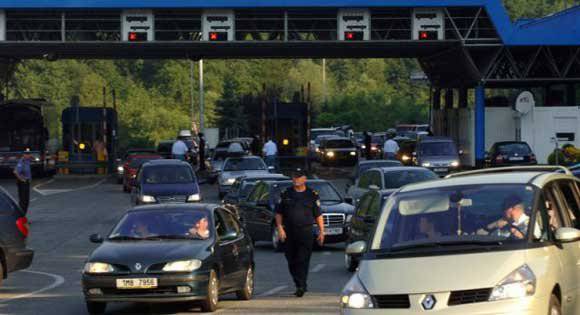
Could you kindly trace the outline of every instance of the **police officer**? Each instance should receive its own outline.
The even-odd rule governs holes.
[[[315,239],[314,240],[313,226],[315,223],[318,227],[318,233],[317,242],[321,247],[324,242],[324,225],[321,213],[318,193],[312,190],[306,186],[306,174],[301,170],[296,170],[292,176],[293,186],[282,192],[281,197],[280,205],[277,209],[276,216],[276,225],[278,230],[280,241],[285,243],[285,255],[288,262],[289,270],[296,286],[295,296],[302,297],[307,290],[307,281],[310,259]]]
[[[26,216],[28,209],[29,205],[30,193],[30,183],[32,179],[31,166],[30,164],[32,157],[30,150],[27,148],[18,162],[13,172],[17,180],[17,184],[19,199],[19,205]]]

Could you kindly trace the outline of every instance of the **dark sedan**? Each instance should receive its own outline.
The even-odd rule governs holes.
[[[274,182],[262,181],[257,184],[246,200],[239,205],[239,212],[241,217],[254,241],[270,241],[276,251],[280,248],[277,231],[274,221],[275,209],[279,202],[281,192],[292,185],[292,181],[282,181]],[[343,198],[336,189],[330,182],[323,180],[309,180],[306,185],[319,193],[324,221],[326,234],[325,243],[336,243],[346,241],[346,226],[347,220],[351,217],[354,212],[354,207],[346,203]],[[318,229],[313,225],[313,233],[318,233]]]
[[[358,162],[359,154],[357,145],[349,138],[331,138],[322,141],[319,148],[320,152],[320,163],[325,166],[330,165],[341,165],[354,166]]]
[[[493,144],[489,152],[486,152],[486,157],[485,159],[487,167],[514,166],[513,165],[537,165],[537,160],[529,145],[525,142],[520,142],[510,141],[508,142],[498,142]]]
[[[262,175],[244,176],[237,178],[224,198],[223,202],[226,204],[236,205],[240,202],[246,199],[249,194],[258,181],[283,181],[291,179],[283,174],[268,174],[266,175]]]
[[[148,303],[185,302],[194,307],[200,306],[202,311],[211,312],[216,310],[220,294],[236,293],[239,300],[251,300],[254,289],[254,265],[252,244],[236,217],[231,212],[216,205],[199,204],[191,205],[181,204],[179,205],[153,205],[138,207],[128,211],[121,219],[105,239],[98,235],[91,235],[91,241],[100,244],[89,256],[84,268],[82,278],[83,291],[89,313],[94,314],[104,313],[108,302],[143,302]]]
[[[160,203],[174,203],[197,202],[201,201],[201,195],[199,185],[195,174],[191,165],[185,162],[177,160],[154,160],[143,164],[138,173],[135,182],[135,187],[132,194],[133,203],[137,205],[143,204]]]

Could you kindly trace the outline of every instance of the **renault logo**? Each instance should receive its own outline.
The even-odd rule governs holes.
[[[142,267],[143,266],[139,263],[136,263],[135,265],[135,269],[138,271],[140,271]]]
[[[425,310],[432,310],[437,302],[434,296],[432,295],[429,295],[425,296],[421,304]]]

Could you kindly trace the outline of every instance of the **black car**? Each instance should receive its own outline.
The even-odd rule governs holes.
[[[132,201],[135,205],[156,203],[174,203],[197,202],[201,201],[201,194],[198,181],[194,171],[191,165],[185,162],[177,160],[165,160],[161,159],[147,162],[142,165],[137,173],[135,184],[131,197]]]
[[[264,175],[244,176],[237,178],[227,194],[224,198],[223,202],[226,204],[237,205],[241,201],[245,200],[254,187],[258,181],[283,181],[291,179],[283,174],[267,174],[269,175]]]
[[[320,144],[319,151],[320,161],[323,166],[332,165],[337,166],[341,165],[354,166],[358,162],[359,156],[358,148],[354,141],[349,138],[337,138],[324,139]]]
[[[500,142],[494,143],[490,149],[486,154],[485,162],[487,167],[511,166],[518,165],[536,165],[537,163],[536,157],[529,145],[525,142],[508,141],[504,142]]]
[[[375,168],[393,167],[402,166],[402,163],[396,160],[360,160],[357,164],[354,169],[350,179],[353,183],[359,178],[361,174],[370,169]]]
[[[280,249],[277,230],[275,227],[275,210],[279,203],[281,192],[292,186],[292,181],[279,181],[275,182],[261,181],[254,188],[246,200],[239,204],[239,212],[242,219],[254,241],[267,241],[271,242],[275,251]],[[346,223],[348,219],[354,212],[354,207],[346,203],[343,198],[336,189],[330,182],[323,180],[308,180],[306,185],[310,188],[318,192],[319,194],[326,232],[325,243],[336,243],[346,241]],[[313,225],[313,233],[319,233],[318,228]]]
[[[220,294],[236,293],[239,300],[251,300],[254,289],[254,255],[251,241],[235,215],[220,206],[204,204],[180,205],[152,205],[138,207],[128,211],[120,220],[106,238],[96,235],[91,235],[91,241],[101,245],[90,254],[83,270],[82,279],[83,291],[89,313],[93,314],[104,313],[108,302],[141,302],[150,303],[173,302],[185,302],[209,312],[216,310]]]
[[[357,241],[368,241],[372,233],[376,221],[387,199],[393,192],[393,190],[371,190],[362,196],[348,227],[348,237],[346,241],[346,246]],[[360,257],[355,257],[350,255],[345,252],[345,265],[348,271],[352,272],[356,270]]]
[[[2,281],[7,278],[8,274],[20,270],[28,268],[31,264],[33,259],[33,251],[26,247],[29,226],[23,212],[17,204],[4,189],[0,188],[0,286],[2,285]]]

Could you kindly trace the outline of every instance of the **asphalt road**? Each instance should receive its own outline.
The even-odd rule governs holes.
[[[106,234],[117,220],[130,206],[128,194],[123,193],[120,185],[116,185],[113,179],[95,178],[57,178],[33,181],[32,200],[29,218],[32,223],[28,246],[36,250],[33,264],[29,269],[11,274],[0,289],[0,314],[87,314],[81,289],[80,278],[85,259],[95,245],[89,242],[89,235],[96,233]],[[219,305],[218,314],[338,314],[338,293],[351,276],[343,267],[343,244],[332,245],[316,251],[312,258],[308,293],[303,299],[292,296],[294,290],[283,254],[273,252],[267,243],[256,243],[256,295],[252,301],[237,302],[234,296],[223,296]],[[162,305],[121,303],[109,305],[106,314],[174,314],[199,313],[199,310],[189,310],[182,305],[160,304]],[[203,186],[202,191],[205,201],[218,202],[217,189],[213,186]],[[16,196],[14,180],[5,178],[0,180],[0,185]],[[335,184],[344,192],[344,180],[335,180]],[[327,171],[322,177],[331,173]]]

